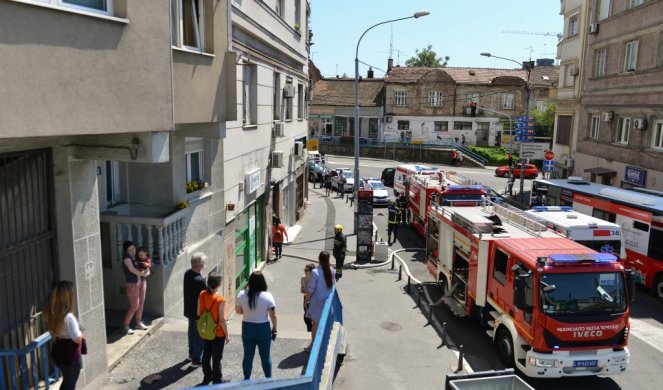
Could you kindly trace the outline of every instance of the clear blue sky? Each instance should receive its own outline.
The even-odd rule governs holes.
[[[430,44],[439,57],[450,56],[448,66],[463,67],[513,68],[518,66],[512,62],[480,56],[481,51],[520,61],[529,59],[532,47],[531,58],[554,58],[558,39],[554,36],[503,33],[503,31],[519,31],[549,33],[561,33],[563,29],[563,16],[559,14],[560,0],[342,0],[311,0],[311,28],[314,33],[310,56],[325,77],[347,74],[352,77],[354,73],[354,59],[357,42],[363,31],[372,25],[386,20],[409,16],[420,10],[428,10],[432,14],[418,19],[410,19],[376,27],[367,33],[362,40],[359,50],[359,60],[376,67],[375,77],[382,77],[386,68],[392,29],[393,33],[394,64],[400,63],[403,67],[407,59],[415,55],[415,50],[423,48]],[[368,67],[360,63],[360,74],[365,75]]]

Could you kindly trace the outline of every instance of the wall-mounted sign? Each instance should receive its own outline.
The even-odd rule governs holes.
[[[256,191],[260,187],[261,183],[261,172],[259,168],[257,168],[250,172],[245,174],[246,187],[247,189],[246,194],[250,194]]]
[[[315,139],[311,139],[307,140],[307,147],[306,147],[309,152],[313,151],[317,151],[319,148],[319,140]]]
[[[645,186],[646,174],[646,170],[630,166],[626,166],[625,171],[624,177],[624,181],[640,186]]]

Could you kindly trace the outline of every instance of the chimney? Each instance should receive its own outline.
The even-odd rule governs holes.
[[[388,58],[387,73],[389,73],[393,67],[393,58]]]
[[[373,72],[372,67],[369,67],[369,69],[367,73],[367,78],[369,79],[373,79],[374,77],[374,70]]]

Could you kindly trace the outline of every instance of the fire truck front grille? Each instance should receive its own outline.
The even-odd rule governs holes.
[[[615,347],[624,343],[624,330],[617,333],[613,338],[587,341],[573,340],[560,340],[553,334],[546,329],[544,331],[544,338],[549,349],[550,348],[572,348],[595,347]]]

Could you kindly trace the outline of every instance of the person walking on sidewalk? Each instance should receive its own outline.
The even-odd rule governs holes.
[[[343,228],[341,224],[337,224],[335,228],[335,232],[333,250],[333,254],[335,261],[335,265],[336,271],[335,275],[336,281],[342,277],[342,272],[344,265],[344,261],[347,249],[347,240],[343,232]]]
[[[183,293],[184,315],[188,320],[188,327],[187,331],[188,341],[188,358],[191,362],[191,367],[200,367],[202,358],[203,348],[203,341],[197,330],[196,323],[198,318],[197,307],[198,299],[201,292],[206,289],[206,285],[205,280],[201,273],[207,262],[207,255],[202,252],[195,252],[191,259],[191,268],[185,272],[183,283]]]
[[[143,283],[147,282],[143,279],[150,275],[150,270],[139,270],[136,258],[136,247],[132,241],[124,241],[123,248],[125,252],[122,262],[122,268],[125,276],[126,292],[127,298],[129,302],[129,306],[123,320],[123,333],[127,335],[134,335],[134,330],[129,327],[132,317],[135,321],[135,328],[143,330],[149,329],[142,321],[142,313],[144,305],[144,300],[145,296],[143,294],[141,300],[141,289],[144,289]]]
[[[274,249],[274,258],[272,262],[278,261],[282,256],[282,248],[284,241],[287,241],[288,237],[286,226],[281,223],[281,219],[277,217],[273,219],[272,234],[272,242]]]
[[[203,354],[202,363],[204,376],[200,386],[205,386],[211,384],[217,384],[229,382],[223,379],[221,362],[225,344],[230,341],[230,336],[227,329],[227,324],[225,316],[225,305],[226,299],[215,293],[221,284],[222,278],[219,273],[213,272],[208,275],[207,288],[199,293],[197,313],[199,318],[205,310],[210,312],[216,325],[216,337],[212,340],[204,340]]]
[[[315,339],[316,334],[326,300],[335,284],[335,279],[330,264],[330,254],[326,251],[321,251],[318,258],[318,267],[312,270],[311,278],[306,295],[309,302],[307,313],[312,322],[311,337],[311,345],[304,349],[309,351]]]
[[[399,225],[401,221],[401,212],[399,208],[397,208],[395,202],[392,201],[388,209],[388,230],[387,228],[388,236],[388,245],[391,245],[396,242],[398,233]],[[391,240],[392,232],[394,237],[393,243]]]
[[[331,192],[331,174],[329,170],[327,169],[326,168],[323,177],[323,179],[325,191],[325,196],[329,196]]]
[[[244,380],[250,379],[256,345],[258,349],[265,377],[269,379],[272,375],[272,364],[270,352],[271,341],[276,339],[277,331],[277,318],[275,312],[275,302],[271,293],[267,292],[267,285],[263,274],[259,271],[254,271],[249,278],[247,287],[238,294],[235,307],[235,313],[243,315],[242,330],[242,340],[244,353],[242,364]],[[271,321],[271,334],[270,331],[270,319]]]

